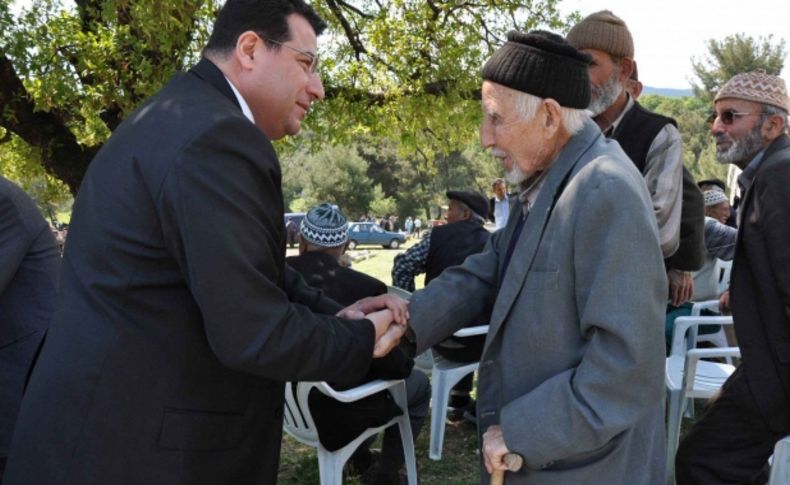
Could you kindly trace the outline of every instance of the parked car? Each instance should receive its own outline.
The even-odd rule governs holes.
[[[302,211],[298,213],[284,213],[284,222],[286,230],[287,243],[289,247],[292,247],[299,242],[299,230],[301,222],[305,215]]]
[[[371,222],[358,222],[350,224],[348,229],[349,239],[348,248],[352,249],[361,244],[368,244],[381,245],[386,248],[397,249],[407,240],[405,234],[383,230],[378,224]]]

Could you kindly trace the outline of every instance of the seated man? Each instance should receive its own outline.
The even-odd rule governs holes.
[[[414,279],[417,274],[425,273],[425,287],[433,279],[439,276],[446,268],[462,264],[469,255],[481,252],[491,235],[483,226],[488,216],[488,202],[482,194],[469,191],[448,191],[449,208],[445,216],[447,224],[437,227],[417,244],[395,258],[392,271],[393,285],[414,292]],[[480,360],[486,335],[460,338],[451,336],[432,348],[445,358],[461,362],[474,362]],[[466,413],[467,410],[473,413],[475,406],[469,395],[473,385],[473,375],[470,374],[459,382],[452,390],[449,402],[451,420],[465,416],[474,422],[473,414]],[[483,314],[474,319],[474,325],[486,324],[490,315]]]
[[[706,190],[704,194],[705,208],[705,229],[704,238],[706,250],[705,262],[702,268],[694,274],[694,288],[693,301],[701,301],[719,298],[718,288],[719,276],[716,272],[716,260],[721,259],[727,261],[731,261],[734,255],[737,232],[735,228],[725,225],[730,216],[730,206],[725,194],[718,190]]]
[[[346,218],[336,207],[328,204],[320,204],[309,211],[301,222],[299,241],[299,256],[288,257],[285,262],[304,277],[308,284],[323,291],[325,295],[342,304],[386,293],[387,289],[384,283],[363,273],[341,266],[339,260],[345,252],[348,239]],[[314,390],[309,399],[321,443],[329,450],[339,449],[353,439],[364,429],[382,424],[401,412],[393,402],[389,393],[384,392],[353,403],[341,403]],[[374,360],[364,382],[375,379],[405,379],[412,434],[415,441],[428,411],[430,398],[430,385],[424,373],[412,370],[414,362],[396,347],[388,356]],[[399,469],[405,463],[398,427],[392,426],[385,430],[381,457],[378,463],[373,463],[373,457],[368,448],[373,439],[361,446],[351,459],[352,466],[363,475],[363,483],[380,484],[400,483]],[[335,384],[336,389],[355,387],[363,382]]]
[[[693,294],[691,300],[678,306],[669,305],[665,322],[665,336],[668,353],[670,349],[674,324],[676,317],[691,315],[693,303],[708,300],[719,299],[719,277],[717,259],[731,261],[734,257],[737,234],[738,230],[725,224],[729,218],[730,208],[727,198],[723,191],[718,188],[704,191],[705,216],[704,241],[706,250],[704,262],[702,268],[693,274]],[[699,328],[699,335],[715,333],[719,332],[720,326],[716,325],[704,325]],[[702,315],[715,315],[719,313],[706,310],[702,310]]]

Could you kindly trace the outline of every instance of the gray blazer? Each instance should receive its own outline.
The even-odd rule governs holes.
[[[444,272],[425,289],[413,295],[410,305],[411,324],[419,353],[468,323],[468,319],[493,303],[491,321],[479,373],[478,404],[479,433],[496,423],[502,426],[507,447],[525,458],[523,471],[507,475],[507,482],[523,484],[616,483],[664,483],[665,446],[663,369],[664,365],[663,325],[667,283],[650,199],[642,177],[616,143],[607,141],[590,121],[570,140],[553,165],[526,222],[507,268],[503,268],[504,256],[521,211],[513,210],[507,227],[495,234],[483,252]],[[483,469],[481,482],[487,483],[489,477]]]

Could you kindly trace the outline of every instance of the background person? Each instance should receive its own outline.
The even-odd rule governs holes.
[[[790,266],[790,191],[790,138],[785,134],[790,101],[784,80],[761,71],[737,74],[723,86],[714,99],[715,113],[711,131],[716,140],[717,160],[721,163],[733,163],[743,170],[738,180],[743,196],[739,210],[740,219],[731,280],[729,301],[742,358],[740,365],[725,383],[718,398],[711,403],[680,444],[676,458],[676,478],[678,485],[726,483],[764,483],[769,479],[764,467],[777,441],[790,433],[790,346]]]
[[[429,409],[431,390],[427,376],[419,370],[413,370],[414,362],[398,347],[383,358],[373,360],[370,369],[363,379],[334,386],[338,389],[347,389],[375,379],[405,379],[408,410],[400,410],[386,391],[354,403],[341,403],[315,390],[310,391],[309,401],[322,444],[331,452],[346,445],[367,428],[381,425],[404,411],[408,411],[411,424],[412,438],[416,440]],[[342,306],[348,306],[361,299],[388,293],[386,285],[376,278],[340,265],[339,261],[345,252],[348,240],[348,220],[337,207],[329,204],[321,204],[310,209],[302,221],[300,229],[299,255],[288,257],[285,262],[301,274],[309,285],[319,289]],[[375,437],[363,444],[351,458],[352,467],[363,476],[363,483],[380,485],[401,483],[400,469],[405,460],[399,429],[393,425],[385,430],[380,459],[375,460],[369,449]]]

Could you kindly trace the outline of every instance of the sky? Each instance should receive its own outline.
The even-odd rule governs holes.
[[[559,5],[561,12],[568,13],[577,9],[583,16],[607,8],[623,19],[629,27],[635,42],[635,57],[638,63],[640,80],[650,87],[688,89],[693,78],[691,58],[703,59],[708,53],[704,43],[709,39],[723,40],[728,35],[743,33],[755,37],[773,34],[774,40],[785,39],[786,47],[790,50],[790,0],[661,0],[657,2],[647,2],[643,0],[561,0]],[[790,58],[781,76],[790,84]],[[29,4],[31,0],[11,0],[17,7]]]
[[[640,80],[646,85],[653,87],[688,89],[690,85],[689,79],[694,79],[690,58],[702,59],[707,55],[706,40],[711,39],[721,40],[729,35],[744,33],[753,37],[772,35],[775,43],[784,38],[786,49],[790,51],[790,0],[665,0],[654,2],[647,2],[643,0],[561,0],[559,5],[561,12],[566,13],[577,10],[584,16],[605,9],[610,10],[625,21],[633,37]],[[790,84],[789,57],[781,76]]]

